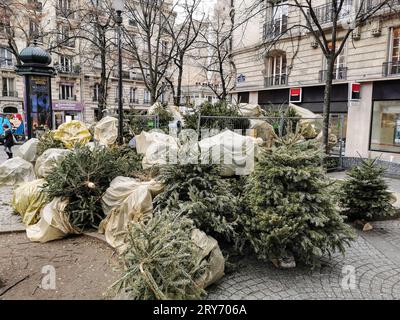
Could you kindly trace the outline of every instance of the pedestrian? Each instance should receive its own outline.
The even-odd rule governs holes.
[[[12,149],[11,149],[14,145],[16,141],[16,140],[12,132],[12,129],[6,124],[3,125],[4,133],[4,144],[5,150],[10,160],[13,156]]]

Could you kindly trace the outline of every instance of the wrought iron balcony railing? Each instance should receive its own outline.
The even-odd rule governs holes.
[[[66,96],[62,97],[61,94],[59,98],[60,100],[73,101],[77,101],[77,97],[76,95],[70,96]]]
[[[281,74],[279,75],[272,76],[266,77],[264,77],[264,86],[267,87],[275,86],[286,85],[288,84],[288,75],[286,74]]]
[[[264,24],[263,29],[263,39],[266,40],[270,40],[276,38],[287,31],[287,16],[282,16],[282,18],[280,19],[275,19],[270,22]]]
[[[16,91],[3,91],[2,94],[3,97],[18,97],[18,92]]]
[[[129,101],[130,104],[139,104],[139,99],[134,98],[130,98]]]
[[[383,67],[382,69],[384,78],[385,77],[395,75],[400,75],[400,62],[386,62],[384,64],[383,62]]]
[[[346,80],[347,78],[347,67],[340,67],[333,70],[333,80]],[[319,81],[321,82],[325,82],[327,78],[327,70],[320,70],[319,73]]]

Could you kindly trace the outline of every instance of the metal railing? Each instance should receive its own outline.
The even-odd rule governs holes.
[[[277,75],[268,77],[264,77],[264,87],[269,87],[273,86],[286,85],[288,84],[288,75],[286,74],[279,74],[281,75]]]
[[[13,64],[11,57],[10,59],[6,58],[8,59],[5,59],[1,61],[0,62],[0,68],[13,68],[14,66],[14,62]]]
[[[134,98],[130,98],[129,101],[130,104],[139,104],[139,99]]]
[[[248,135],[262,138],[264,142],[264,146],[270,146],[268,140],[275,136],[282,137],[290,133],[300,133],[305,140],[314,139],[322,143],[322,137],[321,133],[323,126],[323,117],[310,118],[290,117],[281,116],[279,117],[253,117],[235,116],[231,117],[225,116],[198,116],[197,133],[200,135],[205,133],[208,137],[219,133],[223,130],[229,129],[243,135]],[[330,152],[330,156],[337,158],[337,165],[336,169],[342,168],[343,161],[342,160],[345,153],[345,140],[344,119],[345,115],[341,114],[339,115],[331,115],[330,136],[330,141],[329,146]],[[267,125],[260,124],[260,121],[265,121]],[[337,121],[332,121],[334,117],[338,118]]]
[[[59,100],[70,101],[77,101],[77,96],[75,95],[71,96],[68,96],[63,98],[62,96],[59,96]]]
[[[57,73],[63,74],[76,75],[80,75],[81,71],[80,67],[76,67],[72,68],[68,67],[59,67],[55,69],[59,72]]]
[[[333,71],[333,80],[346,80],[347,78],[347,67],[338,67],[340,68],[335,68]],[[319,81],[322,82],[326,81],[327,77],[327,70],[320,70],[319,73]]]
[[[393,75],[400,75],[400,62],[385,62],[384,64],[383,62],[382,75],[385,77]]]
[[[264,24],[263,29],[263,38],[264,40],[268,40],[273,39],[286,32],[287,30],[287,16],[282,16],[282,18],[278,19],[274,19],[271,21]]]
[[[331,23],[333,21],[334,15],[334,10],[332,6],[332,2],[325,3],[327,4],[316,6],[313,10],[314,12],[318,22],[322,25],[327,23]],[[353,4],[353,0],[344,0],[342,6],[342,7],[338,15],[338,19],[342,19],[351,15],[352,13]],[[311,14],[309,10],[308,14],[311,20]]]
[[[5,97],[18,97],[18,92],[16,91],[2,91],[2,96]]]

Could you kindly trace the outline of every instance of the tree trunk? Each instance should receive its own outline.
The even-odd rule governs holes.
[[[175,99],[174,104],[179,107],[181,103],[182,87],[183,68],[183,58],[182,56],[180,60],[181,62],[178,70],[177,88],[176,95]]]
[[[107,104],[106,103],[107,96],[106,92],[107,88],[106,89],[107,83],[107,78],[106,71],[107,73],[106,66],[106,55],[105,50],[101,50],[101,72],[99,88],[99,92],[98,107],[99,111],[98,113],[97,120],[99,121],[102,119],[103,115],[105,109]]]
[[[323,143],[326,154],[329,154],[329,131],[330,109],[331,100],[332,86],[333,79],[334,63],[334,59],[331,54],[327,59],[327,66],[325,84],[324,94],[323,109]]]

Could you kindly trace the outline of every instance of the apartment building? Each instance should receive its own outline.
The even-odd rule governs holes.
[[[346,156],[357,157],[359,153],[364,157],[373,157],[380,156],[382,160],[400,162],[400,20],[395,8],[400,9],[398,0],[391,2],[392,9],[385,7],[378,11],[374,18],[353,31],[335,65],[331,109],[332,115],[343,115],[345,119]],[[326,77],[326,61],[318,45],[310,33],[293,27],[297,24],[304,24],[303,18],[291,0],[264,1],[258,12],[246,25],[236,30],[234,37],[234,50],[233,54],[237,72],[235,89],[231,92],[233,100],[264,105],[288,104],[291,88],[301,92],[301,99],[295,103],[316,113],[322,113],[324,85]],[[330,2],[314,0],[313,7],[327,35],[332,27],[332,16],[330,12]],[[339,22],[342,28],[338,34],[338,41],[344,36],[349,19],[349,11],[343,11]],[[352,83],[360,84],[360,100],[354,101],[349,100],[349,88]],[[379,0],[364,1],[367,6],[377,4]],[[346,6],[351,8],[353,1],[347,0]],[[245,1],[249,6],[252,1]]]
[[[51,79],[53,119],[53,127],[57,127],[62,123],[75,119],[89,123],[95,120],[98,112],[99,89],[101,66],[101,60],[92,45],[83,39],[72,37],[74,26],[84,21],[82,15],[87,14],[76,8],[84,8],[85,0],[19,0],[21,11],[17,14],[0,14],[0,79],[1,83],[0,102],[0,113],[7,114],[23,114],[23,101],[24,93],[23,78],[17,75],[14,70],[17,61],[9,49],[9,42],[10,32],[14,33],[12,37],[19,52],[36,38],[44,49],[51,48],[52,64],[57,71],[57,76]],[[142,71],[128,54],[123,55],[123,94],[124,110],[146,110],[150,105],[150,93],[146,88]],[[116,29],[107,31],[107,38],[110,42],[106,70],[108,76],[107,93],[107,109],[109,113],[116,112],[118,104],[118,76],[116,48]],[[134,34],[140,32],[136,21],[125,12],[123,18],[123,23],[126,29]],[[162,102],[168,102],[172,98],[167,91],[158,99]],[[166,51],[168,45],[166,41],[164,46]],[[57,41],[57,47],[51,47]],[[88,0],[88,6],[92,3]]]

